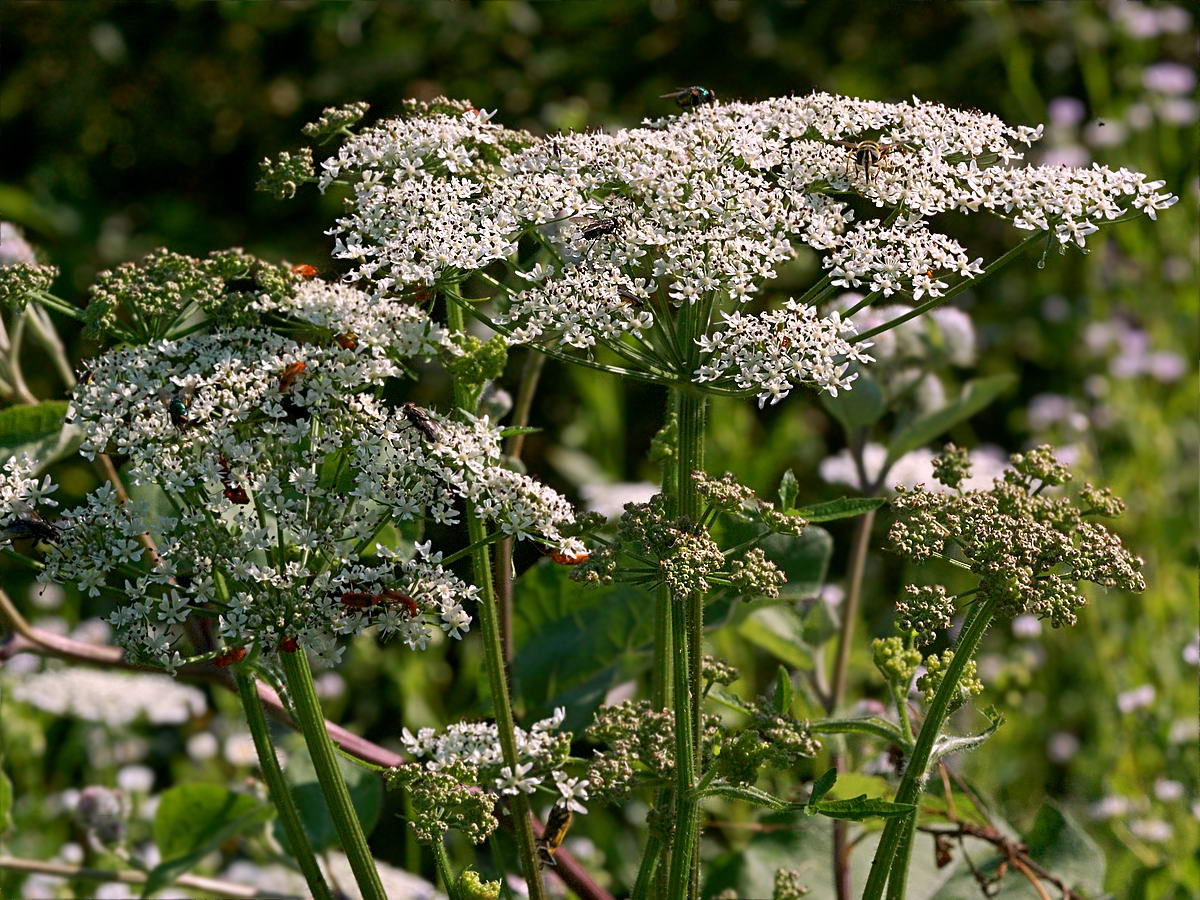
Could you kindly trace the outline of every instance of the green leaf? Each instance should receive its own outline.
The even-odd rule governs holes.
[[[756,610],[736,627],[737,633],[749,642],[770,653],[783,662],[795,669],[810,670],[814,665],[811,648],[801,638],[802,624],[798,615],[793,609],[783,606],[774,606]]]
[[[337,845],[337,833],[303,740],[300,735],[289,735],[284,744],[289,759],[285,772],[301,822],[315,852],[321,852]],[[383,781],[377,773],[355,765],[338,755],[338,766],[349,790],[351,801],[365,834],[369,836],[378,823],[383,803]],[[292,853],[281,823],[276,821],[273,830],[276,838],[288,853]]]
[[[646,650],[653,638],[654,600],[644,590],[630,585],[588,586],[569,580],[569,568],[543,560],[523,574],[514,584],[513,659],[512,672],[514,696],[524,708],[524,716],[531,720],[551,714],[556,706],[565,706],[568,712],[564,728],[574,730],[585,726],[609,689],[645,669],[650,659]]]
[[[779,503],[780,510],[790,510],[793,506],[798,495],[798,482],[792,469],[788,468],[782,476],[778,491]]]
[[[274,814],[273,808],[248,795],[234,792],[219,785],[198,783],[178,785],[167,790],[161,796],[153,824],[153,835],[163,861],[150,872],[143,887],[142,896],[148,897],[172,882],[227,840],[269,820]]]
[[[836,398],[827,393],[822,393],[820,397],[823,407],[840,422],[848,434],[862,428],[867,428],[879,420],[887,410],[887,401],[881,388],[875,380],[860,370],[859,377],[855,380],[851,389],[840,391]]]
[[[815,815],[818,805],[834,786],[838,777],[837,768],[831,768],[813,781],[809,799],[804,811],[806,815]]]
[[[698,794],[698,798],[713,797],[719,797],[747,802],[756,805],[776,810],[797,809],[797,804],[787,802],[753,786],[724,784],[715,784],[705,788]]]
[[[765,534],[760,526],[753,523],[724,521],[717,538],[723,547],[736,546],[759,536],[757,546],[762,549],[767,559],[779,566],[788,580],[781,588],[779,598],[760,598],[750,601],[741,600],[730,590],[719,591],[706,609],[705,618],[711,626],[736,625],[757,610],[796,600],[805,600],[816,596],[824,582],[832,550],[832,536],[820,526],[808,526],[801,535]]]
[[[802,622],[801,637],[804,642],[813,647],[820,647],[838,633],[839,621],[835,614],[826,603],[818,600],[809,604],[807,609],[802,613]]]
[[[500,436],[506,438],[511,436],[541,433],[544,429],[539,427],[523,426],[508,426],[500,430]]]
[[[714,686],[707,695],[707,698],[711,699],[732,710],[748,715],[753,714],[754,710],[746,704],[744,700],[731,692],[719,686]]]
[[[859,821],[870,817],[893,818],[906,815],[914,809],[913,804],[900,804],[878,798],[868,798],[865,794],[854,798],[843,800],[831,800],[810,804],[818,814],[832,818]]]
[[[973,380],[966,384],[958,400],[936,411],[920,417],[900,427],[892,436],[888,444],[887,464],[891,464],[906,453],[924,446],[956,425],[972,416],[984,408],[1015,383],[1015,376],[1010,373]]]
[[[843,497],[835,500],[794,509],[786,508],[787,514],[798,515],[811,522],[824,522],[859,516],[865,513],[879,508],[887,503],[887,498]]]
[[[793,697],[793,688],[790,674],[784,666],[780,665],[777,672],[776,689],[773,700],[776,712],[781,715],[787,715],[791,709]]]
[[[27,454],[37,462],[39,472],[55,462],[73,453],[78,449],[82,436],[77,426],[63,423],[69,404],[65,401],[46,401],[38,404],[13,406],[0,410],[0,462],[22,454]]]

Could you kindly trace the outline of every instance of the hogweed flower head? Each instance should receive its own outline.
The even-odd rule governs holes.
[[[761,403],[778,401],[800,383],[835,392],[852,386],[855,365],[871,361],[854,323],[818,307],[835,285],[918,303],[944,297],[983,273],[982,260],[928,223],[943,212],[989,212],[1026,231],[1047,231],[1057,243],[1081,246],[1104,223],[1169,207],[1177,199],[1141,174],[1124,169],[1016,165],[1042,128],[1011,127],[992,115],[922,102],[883,103],[818,93],[753,102],[716,103],[613,133],[562,134],[544,138],[504,128],[464,101],[409,103],[402,114],[350,135],[321,165],[320,186],[348,184],[347,210],[332,227],[335,257],[350,262],[347,278],[382,298],[434,285],[459,303],[458,284],[483,270],[495,290],[489,321],[511,339],[587,354],[602,344],[618,352],[643,376],[665,381],[698,380],[711,391],[757,395]],[[746,305],[802,246],[821,253],[825,278],[803,297],[761,312]],[[870,138],[881,148],[879,164],[862,166],[848,147]],[[856,219],[849,194],[889,211],[881,218]],[[689,329],[681,328],[676,310],[693,306]]]

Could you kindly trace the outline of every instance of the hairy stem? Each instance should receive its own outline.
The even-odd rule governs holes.
[[[364,900],[386,900],[386,896],[343,777],[339,768],[333,744],[326,729],[305,651],[301,649],[280,654],[287,682],[295,707],[298,724],[303,735],[334,825]]]
[[[485,535],[484,525],[477,515],[473,503],[465,501],[465,516],[471,545],[477,545],[471,553],[475,583],[479,590],[478,617],[485,654],[485,663],[495,718],[504,762],[515,775],[519,762],[515,736],[515,727],[506,669],[503,642],[499,625],[499,613],[492,575],[490,558],[486,546],[480,543]],[[519,791],[510,801],[514,830],[516,834],[522,872],[526,880],[531,900],[544,900],[544,889],[540,875],[531,821],[531,809],[528,795]],[[454,379],[454,393],[456,406],[470,413],[475,413],[475,387]],[[449,302],[447,306],[447,323],[452,331],[462,332],[464,328],[463,310],[457,303]]]
[[[959,682],[968,662],[972,659],[991,620],[998,600],[990,598],[972,607],[954,649],[954,656],[928,709],[895,797],[895,802],[916,805],[923,790],[933,748],[959,690]],[[909,815],[888,820],[876,852],[862,900],[880,900],[887,885],[889,898],[903,898],[917,817],[916,808]]]
[[[288,785],[280,768],[253,675],[242,666],[237,666],[233,674],[257,753],[261,770],[274,806],[277,810],[293,856],[298,865],[315,900],[332,900],[332,895],[317,862],[311,845],[305,832]]]

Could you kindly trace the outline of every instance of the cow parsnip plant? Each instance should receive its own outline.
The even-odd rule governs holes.
[[[996,479],[971,482],[968,454],[951,446],[933,466],[940,487],[903,490],[892,499],[891,548],[902,555],[968,572],[978,584],[954,595],[945,586],[910,586],[896,601],[898,633],[873,645],[894,706],[886,715],[846,717],[846,674],[870,526],[884,499],[871,496],[806,506],[790,476],[774,502],[703,466],[710,396],[798,403],[797,388],[811,388],[848,430],[859,485],[873,495],[900,459],[983,407],[1005,384],[981,379],[955,401],[936,394],[938,364],[969,365],[964,323],[941,307],[1031,246],[1083,249],[1099,227],[1159,212],[1177,199],[1136,171],[1020,164],[1040,128],[1010,127],[992,115],[921,102],[883,103],[822,94],[725,104],[699,88],[679,93],[683,113],[625,130],[540,137],[504,128],[465,101],[407,102],[400,116],[357,131],[366,105],[331,109],[304,132],[330,155],[294,150],[264,164],[262,187],[286,198],[308,183],[344,193],[345,211],[330,228],[335,276],[222,250],[199,260],[165,250],[101,276],[82,310],[52,293],[53,271],[30,257],[8,261],[0,287],[9,320],[54,335],[47,313],[76,317],[105,348],[75,387],[65,423],[110,481],[70,508],[57,509],[49,457],[10,459],[0,485],[7,549],[52,581],[113,601],[110,621],[128,658],[181,675],[232,672],[289,847],[314,896],[332,896],[276,761],[260,698],[262,685],[277,685],[305,741],[362,896],[386,896],[324,724],[308,658],[336,667],[350,637],[372,628],[393,652],[480,636],[494,721],[452,723],[443,732],[395,730],[405,758],[382,774],[407,794],[411,828],[431,848],[446,889],[463,899],[498,895],[470,869],[456,873],[444,840],[451,829],[480,844],[510,821],[528,896],[543,897],[542,869],[556,865],[581,896],[607,897],[558,846],[573,816],[638,795],[651,803],[633,897],[699,898],[704,869],[699,848],[704,804],[733,802],[834,819],[833,883],[847,896],[849,822],[885,821],[863,896],[903,898],[922,794],[938,760],[988,738],[946,734],[948,715],[984,689],[972,658],[995,617],[1028,615],[1072,625],[1085,601],[1079,583],[1141,591],[1140,563],[1098,519],[1119,514],[1121,504],[1102,488],[1062,491],[1071,476],[1046,447],[1013,456]],[[512,541],[530,540],[571,571],[581,596],[598,584],[631,584],[655,607],[651,673],[645,693],[599,709],[585,730],[564,730],[566,710],[524,727],[516,723],[504,651],[509,624],[498,583],[511,578]],[[504,439],[521,438],[538,369],[527,365],[512,428],[491,387],[514,347],[667,389],[668,409],[651,453],[662,468],[662,492],[607,524],[524,473]],[[768,696],[739,695],[737,671],[705,653],[706,633],[743,607],[789,602],[787,558],[813,522],[862,517],[831,681],[800,682],[784,668]],[[826,799],[847,762],[838,734],[865,734],[904,759],[895,796]],[[998,216],[1020,233],[1009,252],[986,262],[939,228],[956,213]],[[775,297],[771,282],[803,246],[819,254],[824,275],[798,295]],[[447,409],[423,408],[409,400],[402,383],[436,363],[454,387]],[[887,412],[904,413],[907,424],[868,473],[864,433]],[[798,800],[770,787],[830,752],[836,764]],[[18,348],[8,343],[1,389],[24,402]],[[803,878],[781,868],[775,896],[800,896]],[[535,835],[532,799],[551,800],[546,831]],[[954,634],[950,648],[930,652],[942,632]]]

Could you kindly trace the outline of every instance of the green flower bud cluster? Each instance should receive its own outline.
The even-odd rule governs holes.
[[[914,631],[916,646],[924,646],[933,642],[937,632],[950,627],[954,611],[953,602],[942,585],[929,585],[923,586],[907,585],[896,605],[896,625],[900,631]]]
[[[751,706],[752,712],[751,727],[767,741],[770,747],[764,762],[772,768],[789,769],[799,765],[802,759],[815,757],[820,751],[822,743],[812,735],[806,723],[776,712],[770,702],[765,699]]]
[[[0,266],[0,307],[20,311],[25,307],[31,294],[48,292],[59,273],[58,267],[24,262],[15,262]]]
[[[739,671],[732,665],[711,655],[706,654],[701,657],[701,680],[706,683],[715,683],[725,685],[730,685],[741,677]]]
[[[453,829],[463,833],[474,844],[483,843],[499,825],[493,811],[499,798],[491,791],[472,788],[480,783],[480,775],[477,768],[463,761],[455,761],[434,772],[417,763],[405,763],[387,771],[386,780],[389,787],[406,789],[411,792],[413,817],[410,823],[419,841],[429,844],[440,841],[448,830]]]
[[[320,118],[314,122],[303,125],[302,132],[305,136],[323,143],[330,138],[350,127],[362,119],[369,109],[369,104],[365,102],[355,102],[336,107],[328,107],[324,109]]]
[[[482,881],[478,872],[468,867],[462,871],[456,881],[456,895],[464,900],[499,900],[502,885],[500,881]]]
[[[932,702],[943,681],[946,671],[954,657],[953,651],[947,650],[939,656],[935,653],[924,660],[927,671],[918,681],[917,686],[927,704]],[[949,707],[951,712],[957,709],[973,696],[983,692],[983,683],[978,679],[976,661],[972,659],[967,662],[958,681],[958,690]]]
[[[805,519],[776,510],[774,504],[757,498],[753,490],[737,481],[730,472],[718,477],[710,476],[701,471],[693,471],[692,478],[698,493],[707,500],[711,509],[737,514],[740,519],[764,523],[772,532],[787,534],[800,534],[808,524]]]
[[[279,153],[274,159],[266,158],[259,164],[260,174],[255,188],[281,200],[292,198],[299,186],[316,180],[314,160],[311,148],[303,147],[293,152],[285,151]]]
[[[799,900],[809,894],[809,888],[802,883],[799,871],[793,869],[781,868],[776,871],[772,896],[772,900]]]
[[[934,477],[942,484],[950,488],[957,490],[964,481],[971,476],[971,462],[968,451],[951,443],[946,445],[942,453],[933,460]]]
[[[753,548],[745,552],[741,559],[730,562],[730,581],[746,601],[762,597],[778,599],[780,586],[787,582],[787,576],[776,564],[767,559],[764,551],[760,548]]]
[[[1032,614],[1051,621],[1054,626],[1075,623],[1077,610],[1087,603],[1077,584],[1082,581],[1134,591],[1143,591],[1142,561],[1128,552],[1115,534],[1084,516],[1117,514],[1122,505],[1108,493],[1086,485],[1082,492],[1082,504],[1066,496],[1044,491],[1065,484],[1071,475],[1054,457],[1050,446],[1011,456],[1012,467],[988,489],[949,494],[930,492],[921,487],[898,491],[892,505],[898,516],[888,533],[893,550],[918,561],[957,551],[979,577],[979,599],[999,599],[998,611],[1005,615]],[[935,597],[922,597],[922,614],[937,616]],[[924,625],[941,619],[920,619]]]
[[[455,341],[462,354],[443,353],[443,361],[449,374],[455,378],[469,385],[482,385],[487,381],[499,378],[503,373],[507,360],[507,340],[499,334],[486,342],[472,335],[464,334],[456,337]]]
[[[875,639],[872,643],[873,660],[875,665],[888,681],[906,690],[922,660],[922,655],[919,650],[906,646],[904,639],[898,636]]]

